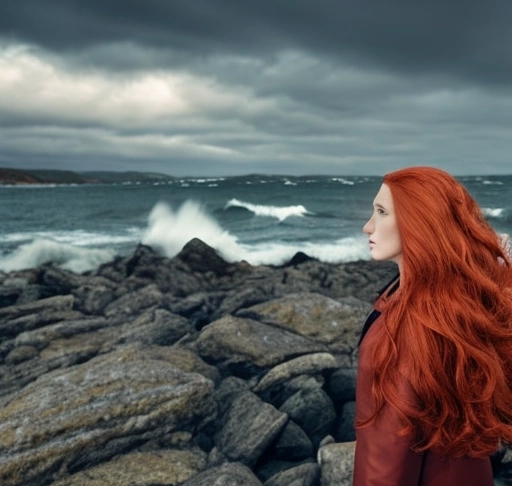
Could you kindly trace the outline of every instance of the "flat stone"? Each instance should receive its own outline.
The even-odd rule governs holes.
[[[40,484],[67,475],[68,467],[76,470],[111,458],[140,442],[163,436],[175,430],[192,430],[204,420],[210,420],[216,412],[212,396],[213,383],[199,374],[187,373],[132,346],[124,348],[73,367],[48,373],[24,388],[0,411],[0,449],[2,456],[0,467],[0,485],[5,486],[26,486],[30,484]]]
[[[285,362],[278,365],[269,371],[260,381],[253,390],[259,392],[276,385],[284,382],[296,376],[321,373],[327,370],[333,370],[338,368],[339,364],[335,357],[329,353],[316,353],[305,355]]]
[[[118,485],[141,486],[175,486],[203,471],[206,466],[205,453],[176,450],[161,450],[152,452],[138,452],[130,453],[94,467],[87,469],[51,484],[51,486],[95,486]]]

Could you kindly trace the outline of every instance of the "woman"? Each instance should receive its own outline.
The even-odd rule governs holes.
[[[356,442],[354,486],[493,486],[490,457],[500,445],[512,443],[512,262],[500,244],[499,238],[485,221],[477,205],[462,185],[444,171],[427,167],[406,168],[386,175],[374,202],[374,213],[364,228],[368,238],[373,260],[389,260],[398,263],[399,276],[382,291],[364,328],[360,346],[356,398]]]

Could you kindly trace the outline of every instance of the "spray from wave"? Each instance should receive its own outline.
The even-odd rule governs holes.
[[[238,259],[242,253],[236,238],[227,231],[223,230],[219,225],[205,210],[198,202],[188,201],[175,211],[166,203],[161,202],[154,207],[149,216],[148,227],[143,237],[142,242],[161,252],[166,256],[170,258],[179,253],[185,244],[195,237],[200,239],[211,247],[215,248],[224,259],[231,261]]]
[[[327,263],[337,263],[358,260],[369,260],[369,253],[367,240],[365,237],[359,238],[354,238],[348,237],[332,242],[317,243],[309,242],[304,242],[300,244],[293,244],[280,242],[276,242],[260,244],[255,246],[241,245],[244,255],[244,259],[253,265],[281,265],[291,260],[296,253],[300,251],[311,257]]]
[[[7,272],[11,271],[37,267],[45,263],[53,262],[68,270],[79,273],[93,269],[104,263],[113,259],[114,255],[114,251],[107,249],[94,249],[77,247],[73,245],[39,238],[31,242],[20,246],[12,253],[0,259],[0,269]]]
[[[237,199],[232,199],[226,204],[225,208],[227,209],[231,207],[240,207],[252,212],[257,216],[272,217],[276,218],[282,221],[289,217],[295,216],[300,218],[306,214],[311,214],[303,205],[299,205],[283,207],[257,205],[241,201]]]
[[[149,224],[142,242],[161,252],[166,256],[171,258],[178,254],[186,243],[196,236],[217,251],[227,261],[232,262],[244,260],[254,265],[266,264],[279,265],[289,261],[297,252],[301,251],[314,258],[327,262],[335,262],[348,261],[359,259],[368,259],[369,255],[366,237],[356,238],[344,238],[334,242],[322,243],[305,242],[297,244],[276,241],[259,243],[254,245],[240,243],[237,238],[221,228],[219,224],[205,210],[200,204],[192,201],[187,201],[175,211],[167,203],[158,203],[153,209],[149,217]]]

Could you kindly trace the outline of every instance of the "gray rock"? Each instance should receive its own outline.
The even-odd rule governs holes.
[[[331,401],[324,388],[340,406],[352,396],[355,359],[355,346],[367,306],[349,295],[370,303],[376,290],[391,278],[389,269],[371,262],[328,264],[300,256],[281,268],[224,262],[215,251],[197,239],[172,260],[141,244],[131,256],[117,258],[92,272],[78,275],[53,265],[0,275],[0,485],[45,486],[59,480],[58,486],[163,485],[186,482],[188,486],[260,485],[263,480],[291,486],[307,485],[319,468],[310,462],[317,446],[326,449],[329,436],[338,434]],[[259,480],[241,462],[251,465],[257,472]],[[281,408],[295,417],[291,421]]]
[[[337,300],[315,293],[294,294],[257,305],[237,314],[242,316],[250,314],[261,321],[274,323],[286,329],[326,345],[327,349],[338,356],[344,356],[343,364],[355,366],[354,357],[363,321],[371,308],[368,304],[352,297]]]
[[[264,402],[251,392],[246,391],[235,396],[221,421],[221,425],[215,437],[215,445],[229,460],[243,463],[249,466],[253,466],[265,450],[280,433],[288,420],[287,415],[278,411],[271,405]]]
[[[20,296],[28,285],[27,279],[22,278],[13,276],[5,278],[0,286],[0,308],[10,306],[16,304]]]
[[[12,336],[31,328],[46,324],[54,319],[59,319],[60,316],[67,317],[66,312],[71,312],[73,308],[74,298],[71,294],[63,296],[56,296],[25,304],[5,307],[0,309],[0,339]],[[34,316],[33,323],[24,326],[22,318],[27,316]]]
[[[218,276],[225,273],[229,265],[223,258],[218,255],[217,251],[197,238],[193,238],[182,249],[177,256],[177,258],[184,262],[194,271],[200,272],[204,273],[210,271]]]
[[[316,389],[299,391],[288,399],[279,409],[282,412],[288,414],[290,418],[296,422],[306,433],[310,439],[314,447],[317,447],[320,442],[325,436],[329,434],[336,418],[335,410],[332,402],[328,396],[320,387]]]
[[[186,373],[133,347],[127,347],[72,368],[48,373],[26,387],[6,406],[0,410],[0,450],[3,456],[0,466],[0,483],[4,486],[36,486],[66,476],[69,471],[77,471],[113,457],[137,444],[163,436],[175,430],[196,430],[203,422],[212,420],[216,411],[212,396],[213,383],[199,374]]]
[[[330,375],[327,384],[327,391],[330,397],[336,402],[346,402],[355,400],[355,395],[357,374],[357,370],[354,368],[343,368],[335,371]]]
[[[258,394],[263,400],[272,404],[278,409],[283,403],[298,392],[301,391],[306,391],[317,390],[323,387],[325,382],[323,376],[319,375],[300,375],[289,380],[281,384],[267,388]]]
[[[300,461],[313,456],[313,446],[308,436],[293,420],[289,420],[284,429],[280,437],[269,452],[270,456],[280,460],[289,461]]]
[[[355,432],[355,415],[356,405],[355,401],[351,401],[344,404],[341,410],[340,417],[340,421],[334,436],[337,442],[350,442],[355,441],[356,437]]]
[[[336,443],[327,445],[318,450],[318,460],[321,470],[321,486],[352,486],[353,468],[355,446],[355,442],[349,442],[345,443]]]
[[[187,319],[163,309],[155,308],[146,311],[141,315],[135,319],[121,326],[117,332],[117,342],[121,343],[136,342],[146,344],[167,345],[171,345],[187,334],[194,332],[193,326]]]
[[[315,486],[318,482],[320,475],[320,469],[318,465],[314,463],[305,463],[281,472],[273,476],[263,484],[266,486]]]
[[[133,316],[138,314],[141,310],[160,305],[162,302],[162,294],[155,284],[150,284],[143,288],[133,292],[124,295],[115,301],[107,305],[104,310],[104,315],[108,317],[115,316]]]
[[[74,294],[77,298],[77,308],[85,314],[96,315],[101,315],[103,312],[106,306],[115,300],[115,292],[111,284],[106,285],[102,283],[98,284],[96,281],[100,279],[100,277],[96,277],[93,281],[80,287],[74,291]],[[101,280],[109,282],[106,278]]]
[[[243,319],[230,316],[226,316],[206,326],[203,330],[196,341],[196,348],[200,355],[209,362],[216,363],[219,368],[228,370],[241,377],[247,369],[251,375],[255,368],[264,368],[276,365],[290,358],[303,354],[325,351],[325,347],[321,344],[283,329],[249,319]]]
[[[321,373],[327,370],[333,370],[338,369],[339,365],[335,357],[329,353],[315,353],[305,355],[285,362],[278,365],[273,368],[262,378],[254,389],[255,392],[260,392],[272,386],[274,386],[289,380],[294,377],[307,374],[316,374]]]
[[[262,484],[247,466],[239,463],[227,463],[220,466],[209,469],[199,474],[184,482],[181,486],[262,486]]]
[[[51,486],[103,486],[107,485],[152,486],[175,486],[198,474],[206,468],[205,454],[198,451],[166,450],[130,453],[94,467],[86,469],[61,480],[52,483]]]

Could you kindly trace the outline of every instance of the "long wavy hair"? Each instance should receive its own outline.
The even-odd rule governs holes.
[[[402,246],[400,285],[398,291],[389,298],[383,297],[376,305],[381,309],[384,328],[383,339],[370,350],[374,373],[373,392],[376,406],[374,414],[367,420],[356,425],[363,426],[373,422],[386,403],[394,409],[404,423],[401,433],[412,436],[413,449],[419,452],[430,450],[453,456],[485,457],[496,451],[500,445],[512,443],[512,262],[500,245],[499,237],[485,220],[479,207],[464,187],[446,172],[431,167],[411,167],[387,174],[382,181],[391,189]],[[418,399],[413,405],[398,393],[398,382],[403,379],[404,363],[407,363],[405,374]]]

